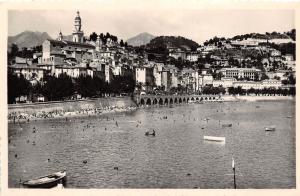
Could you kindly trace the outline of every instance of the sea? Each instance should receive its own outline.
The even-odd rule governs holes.
[[[234,187],[232,162],[234,158],[235,166],[236,188],[241,189],[291,189],[296,187],[295,99],[284,101],[228,102],[212,102],[162,106],[141,107],[134,111],[114,113],[92,116],[39,120],[32,120],[28,122],[8,123],[8,188],[22,188],[20,182],[62,170],[67,170],[67,181],[66,188],[94,188],[98,189],[115,188],[128,188],[191,189],[195,188],[208,189],[230,189]],[[203,136],[225,137],[225,142],[206,141]],[[275,126],[275,131],[265,131],[265,127]],[[144,132],[156,132],[155,136],[146,136]]]

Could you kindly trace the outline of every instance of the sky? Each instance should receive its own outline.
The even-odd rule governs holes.
[[[232,37],[236,35],[250,33],[261,33],[277,31],[280,32],[288,31],[295,27],[294,10],[211,10],[192,10],[188,9],[168,10],[115,10],[100,10],[79,10],[82,21],[82,29],[87,37],[93,32],[100,33],[109,33],[115,35],[120,39],[126,40],[142,32],[147,32],[156,36],[165,35],[182,36],[194,40],[200,44],[209,39],[215,36],[222,37]],[[60,29],[64,35],[71,35],[74,29],[74,20],[77,10],[10,10],[8,14],[8,36],[15,35],[27,30],[34,31],[46,32],[53,38],[57,38]]]

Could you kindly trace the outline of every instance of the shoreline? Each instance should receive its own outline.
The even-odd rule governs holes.
[[[71,111],[62,111],[64,110],[50,112],[46,113],[47,112],[42,111],[36,114],[31,114],[22,113],[18,115],[20,116],[15,117],[15,121],[14,122],[13,115],[9,116],[8,117],[8,123],[10,124],[22,122],[27,122],[41,120],[57,119],[61,119],[66,118],[66,120],[69,118],[81,117],[94,116],[107,114],[116,113],[128,112],[137,110],[138,107],[129,106],[127,107],[123,107],[112,106],[101,109],[97,108],[83,109],[75,111],[69,112]]]
[[[273,96],[261,96],[243,95],[224,95],[226,96],[222,96],[222,100],[225,101],[247,101],[251,102],[260,101],[282,101],[291,100],[295,100],[295,97],[293,96],[277,96],[279,95]]]
[[[136,110],[139,108],[145,108],[142,106],[107,106],[103,108],[89,108],[76,110],[72,111],[62,110],[55,110],[48,112],[42,110],[38,112],[31,114],[25,113],[27,112],[10,113],[7,118],[9,124],[12,123],[27,122],[39,120],[56,119],[66,118],[66,121],[68,118],[79,117],[94,116],[107,114],[116,113],[127,112]],[[202,101],[205,102],[245,102],[268,101],[280,101],[295,100],[295,97],[291,96],[258,96],[240,95],[242,96],[234,95],[225,95],[221,97],[221,100],[215,101]]]

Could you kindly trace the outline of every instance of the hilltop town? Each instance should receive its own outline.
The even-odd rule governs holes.
[[[78,11],[74,21],[74,31],[71,36],[64,36],[61,31],[56,39],[46,39],[41,46],[29,49],[36,51],[30,56],[22,55],[23,51],[19,51],[14,44],[8,54],[8,103],[80,99],[90,97],[125,95],[164,94],[242,94],[295,95],[295,29],[285,33],[276,32],[263,34],[254,33],[230,38],[213,38],[200,45],[193,41],[182,37],[163,36],[155,37],[148,44],[140,46],[131,46],[122,40],[118,41],[118,37],[108,34],[99,34],[94,33],[89,36],[85,36],[82,27],[80,14]]]

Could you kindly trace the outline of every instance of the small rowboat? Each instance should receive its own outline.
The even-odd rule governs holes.
[[[272,127],[267,127],[266,126],[265,131],[275,131],[275,127],[274,126]]]
[[[225,142],[225,137],[221,137],[209,136],[204,136],[204,140],[212,141],[221,142]]]
[[[230,124],[223,124],[222,127],[232,127],[232,126],[231,122]]]
[[[23,185],[24,186],[30,188],[51,188],[56,186],[61,183],[65,183],[66,171],[60,171],[46,176],[39,177],[35,179],[29,180],[22,183]]]

